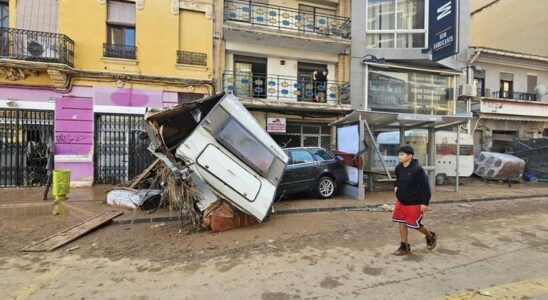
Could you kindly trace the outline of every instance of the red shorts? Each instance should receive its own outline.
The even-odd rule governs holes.
[[[422,221],[423,215],[421,209],[421,205],[405,205],[398,201],[397,201],[393,212],[392,221],[399,223],[405,223],[407,227],[413,228],[417,229],[423,227]]]

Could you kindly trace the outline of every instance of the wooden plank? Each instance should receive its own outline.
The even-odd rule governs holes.
[[[153,163],[142,172],[132,183],[129,187],[131,189],[135,189],[135,188],[137,185],[145,176],[149,174],[152,169],[157,165],[160,160],[158,159],[156,159]]]
[[[21,249],[21,251],[32,252],[52,251],[74,240],[100,226],[110,221],[114,218],[122,214],[124,212],[104,212],[72,227],[66,229],[42,240],[33,245]]]

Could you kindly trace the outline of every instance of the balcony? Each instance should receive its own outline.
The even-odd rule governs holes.
[[[487,97],[491,94],[489,89],[481,88],[477,88],[477,97]]]
[[[65,64],[69,66],[73,66],[74,60],[74,41],[65,35],[61,34],[10,28],[0,27],[0,58],[9,59],[50,63],[56,63]]]
[[[236,73],[228,71],[223,74],[223,87],[225,91],[233,92],[238,97],[245,99],[262,99],[276,101],[280,100],[286,102],[314,102],[325,103],[333,105],[350,104],[350,88],[348,82],[342,82],[330,81],[322,82],[314,81],[310,78],[301,78],[281,75],[246,73]]]
[[[135,46],[124,45],[118,44],[114,44],[104,43],[103,46],[103,56],[105,57],[114,58],[129,59],[134,60],[136,59],[136,55],[137,47]]]
[[[537,95],[532,93],[519,92],[511,91],[497,91],[492,93],[492,98],[503,99],[523,100],[528,101],[537,101]]]
[[[201,53],[185,51],[177,51],[177,63],[180,64],[199,66],[207,66],[207,54],[205,53]]]
[[[260,43],[285,47],[299,48],[329,52],[340,53],[351,43],[351,23],[350,18],[333,15],[309,12],[287,7],[278,6],[239,0],[225,0],[224,8],[225,36],[230,40],[238,41],[246,38],[242,35],[242,31],[257,34],[247,38],[246,42]],[[293,39],[305,39],[308,43],[297,42]]]

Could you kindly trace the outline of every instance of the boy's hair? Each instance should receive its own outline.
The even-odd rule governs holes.
[[[399,148],[398,153],[405,153],[409,155],[414,155],[414,149],[410,146],[403,146]]]

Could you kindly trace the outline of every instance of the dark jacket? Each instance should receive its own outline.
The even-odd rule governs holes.
[[[396,182],[395,186],[397,187],[396,196],[399,201],[403,204],[410,205],[429,205],[431,194],[428,177],[424,170],[416,159],[412,159],[409,165],[405,168],[401,162],[395,169],[396,177]]]

